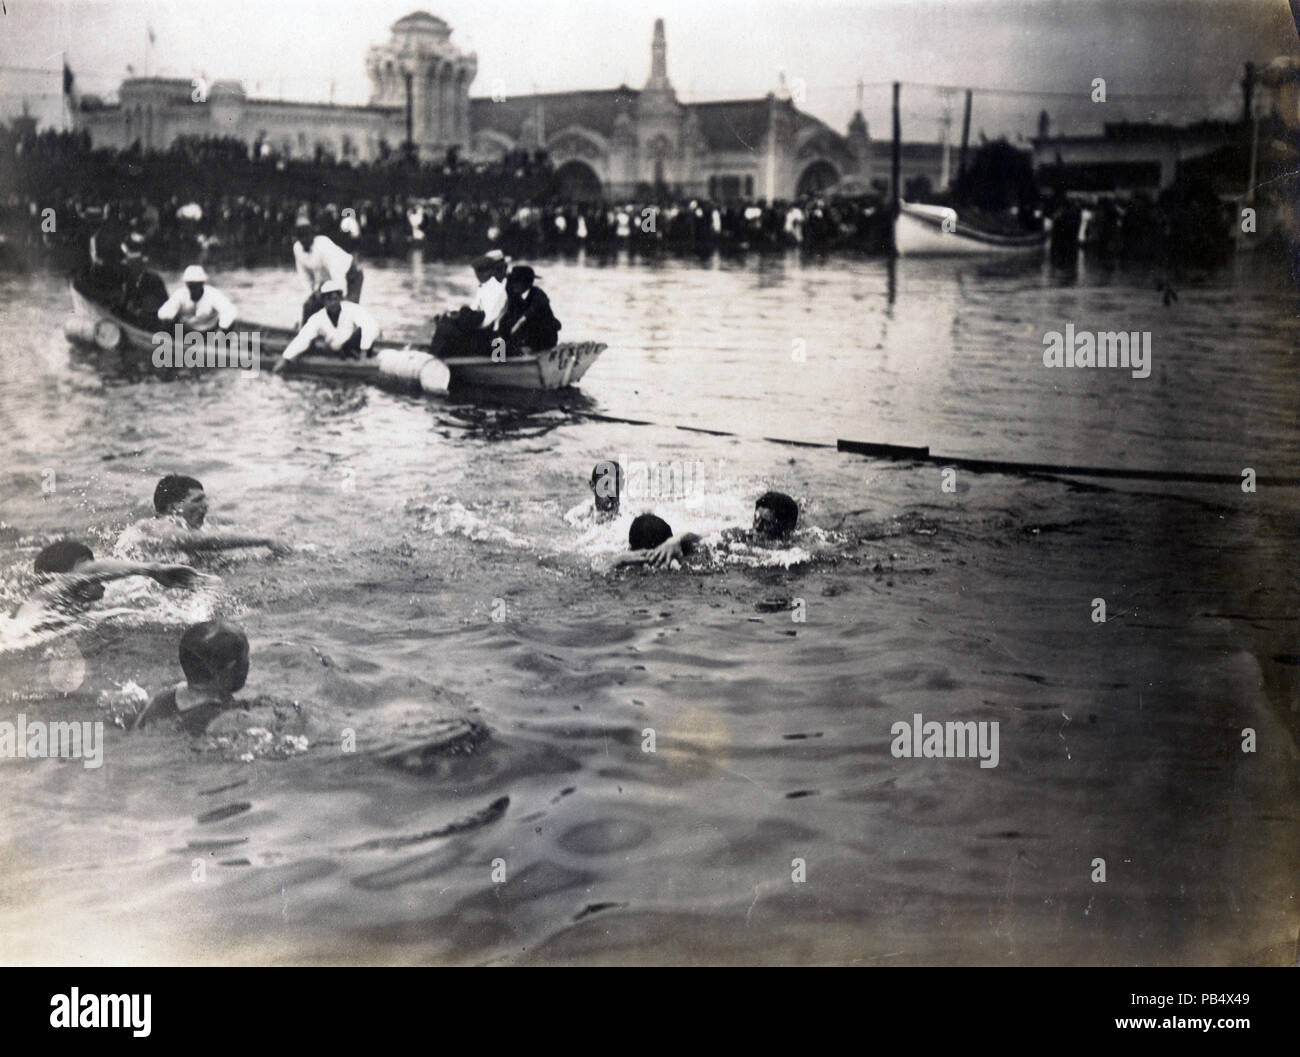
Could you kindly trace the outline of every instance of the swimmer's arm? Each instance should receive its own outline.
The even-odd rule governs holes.
[[[168,527],[153,531],[153,540],[166,543],[192,553],[198,553],[255,547],[266,547],[278,554],[288,554],[291,549],[288,545],[268,537],[247,536],[235,533],[207,532],[194,532],[176,527]]]
[[[648,550],[625,552],[612,560],[611,567],[616,567],[643,565],[655,568],[669,566],[675,560],[680,561],[693,552],[702,537],[693,533],[682,533],[672,537],[659,546]]]
[[[166,709],[165,704],[169,697],[170,691],[164,690],[155,694],[141,710],[137,712],[128,729],[132,731],[139,729],[149,722],[176,711],[174,704],[170,710]]]
[[[61,595],[89,585],[106,583],[134,576],[150,577],[165,587],[188,587],[195,583],[200,574],[188,565],[138,562],[113,559],[101,559],[86,563],[72,573],[56,575],[51,583],[41,590],[41,594]]]
[[[681,561],[694,551],[701,538],[697,533],[685,532],[671,537],[663,543],[647,552],[645,562],[652,568],[665,567],[675,560]]]

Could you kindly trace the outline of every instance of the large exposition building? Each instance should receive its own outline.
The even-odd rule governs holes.
[[[286,157],[314,157],[319,151],[336,158],[368,161],[409,141],[423,158],[439,158],[453,145],[472,159],[489,160],[518,148],[547,150],[564,192],[579,198],[631,196],[648,186],[723,200],[751,197],[772,200],[818,190],[852,174],[864,182],[889,177],[889,142],[871,143],[861,111],[855,113],[845,136],[795,106],[783,91],[759,99],[682,104],[668,78],[664,22],[655,21],[649,77],[644,87],[471,99],[468,92],[477,72],[477,59],[452,43],[448,23],[425,12],[414,12],[393,24],[388,42],[370,49],[365,64],[372,83],[371,102],[361,107],[248,98],[240,82],[218,81],[202,92],[189,80],[134,77],[123,82],[116,105],[83,100],[75,119],[97,146],[167,148],[179,135],[231,136]],[[939,144],[904,144],[903,180],[923,175],[937,188],[942,180]]]

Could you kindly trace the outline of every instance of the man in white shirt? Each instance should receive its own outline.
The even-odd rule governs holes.
[[[379,338],[380,330],[374,317],[355,303],[343,301],[344,287],[331,279],[323,284],[320,291],[325,307],[311,316],[285,350],[274,369],[274,373],[282,373],[286,367],[318,342],[334,352],[341,354],[359,353],[361,357],[369,356],[374,342]]]
[[[303,218],[296,223],[296,239],[293,245],[296,271],[309,288],[309,297],[304,303],[302,317],[304,321],[322,308],[316,292],[328,280],[338,283],[343,290],[347,301],[358,304],[363,281],[363,273],[352,256],[325,235],[317,234],[310,220]]]
[[[174,292],[157,312],[158,319],[165,322],[178,322],[190,330],[205,331],[216,329],[227,330],[233,325],[237,314],[234,304],[214,287],[208,285],[208,276],[200,265],[191,265],[185,269],[182,277],[183,285]]]
[[[474,261],[472,267],[480,285],[471,303],[453,312],[441,314],[435,317],[435,331],[428,350],[435,356],[491,356],[495,345],[503,354],[505,350],[505,335],[501,333],[499,325],[505,315],[509,300],[505,282],[509,264],[501,250],[494,250]]]
[[[508,264],[501,250],[494,250],[475,261],[473,266],[480,285],[475,298],[470,307],[474,310],[483,312],[484,317],[479,329],[492,330],[502,318],[508,304],[508,296],[505,284]]]

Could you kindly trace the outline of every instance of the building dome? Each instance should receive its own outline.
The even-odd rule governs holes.
[[[451,26],[443,20],[427,12],[417,11],[401,18],[391,26],[390,31],[395,36],[407,36],[412,35],[431,36],[442,42],[450,38]]]

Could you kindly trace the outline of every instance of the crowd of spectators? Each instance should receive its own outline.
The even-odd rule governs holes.
[[[237,266],[288,260],[295,221],[306,214],[342,246],[364,258],[402,257],[416,251],[432,259],[469,259],[493,247],[526,259],[574,252],[655,254],[801,250],[883,253],[889,248],[888,210],[881,194],[845,198],[810,196],[794,202],[708,201],[642,187],[635,201],[597,202],[567,199],[544,152],[517,151],[491,163],[462,160],[453,148],[441,162],[420,161],[385,147],[376,162],[341,161],[321,152],[311,159],[281,158],[266,146],[228,138],[179,138],[165,151],[95,149],[84,132],[37,131],[30,121],[0,127],[0,258],[23,265],[48,264],[72,270],[84,265],[92,235],[110,247],[138,232],[154,265],[173,268],[192,263]],[[1022,173],[1018,184],[995,167],[982,193],[1023,198],[1013,213],[1053,218],[1053,253],[1065,260],[1081,243],[1110,259],[1211,261],[1228,251],[1229,210],[1200,180],[1187,180],[1158,199],[1137,195],[1125,202],[1101,195],[1093,204],[1064,198],[1040,201]],[[966,176],[968,184],[981,172],[975,164]]]
[[[234,265],[286,259],[296,219],[307,214],[347,249],[371,258],[404,256],[415,249],[437,259],[465,259],[497,246],[513,256],[534,257],[588,250],[595,253],[782,249],[796,245],[816,250],[884,248],[879,201],[809,198],[799,202],[711,202],[643,189],[637,200],[614,203],[566,200],[544,152],[514,152],[493,163],[466,162],[453,149],[441,163],[418,162],[393,152],[373,163],[341,162],[327,155],[311,159],[287,159],[232,138],[178,138],[166,151],[94,149],[85,133],[0,129],[0,234],[11,257],[69,267],[83,263],[91,236],[103,230],[106,244],[135,231],[144,234],[151,260],[169,266],[198,262]]]

